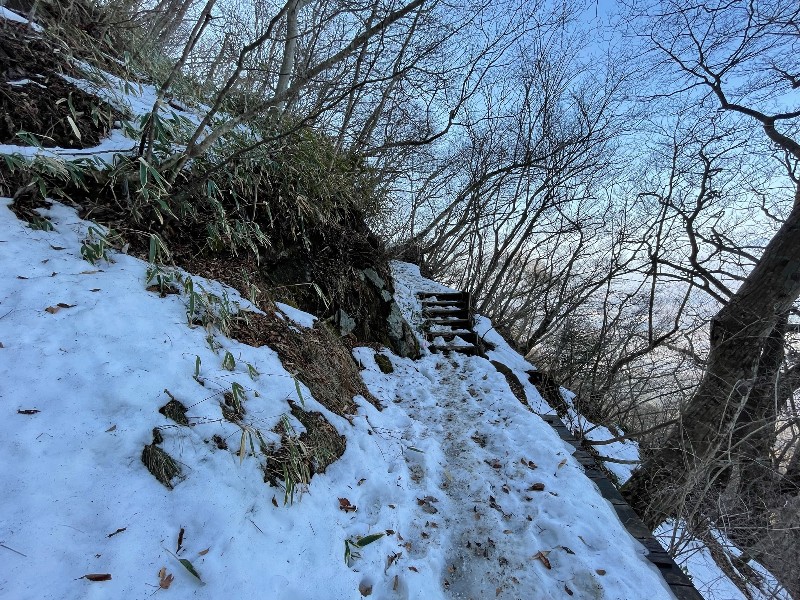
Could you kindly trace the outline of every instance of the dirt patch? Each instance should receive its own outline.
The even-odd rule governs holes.
[[[356,412],[357,406],[353,399],[354,395],[361,395],[378,409],[382,408],[378,400],[369,392],[360,376],[357,364],[339,337],[333,333],[323,324],[317,323],[314,328],[296,328],[273,313],[262,315],[250,312],[235,320],[232,326],[230,336],[240,342],[256,347],[267,345],[277,352],[286,370],[293,373],[308,387],[314,398],[329,410],[341,416],[349,416]]]
[[[524,387],[518,378],[508,366],[496,360],[491,360],[492,365],[496,368],[496,370],[504,375],[513,394],[521,403],[527,407],[529,407],[528,399],[525,392]]]
[[[555,410],[559,417],[564,418],[567,416],[569,408],[561,394],[559,384],[551,377],[545,373],[540,371],[526,371],[529,376],[529,380],[537,389],[545,401]]]
[[[186,426],[190,425],[186,416],[187,409],[185,405],[175,398],[166,389],[165,391],[171,400],[159,409],[158,412],[180,425]]]
[[[44,147],[87,148],[95,146],[108,134],[114,122],[122,116],[102,100],[81,90],[59,75],[64,72],[81,77],[69,63],[69,59],[41,37],[10,27],[0,27],[0,143],[28,145],[24,132],[31,134]]]

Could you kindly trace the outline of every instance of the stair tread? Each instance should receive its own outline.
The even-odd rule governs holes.
[[[464,324],[471,327],[471,321],[468,319],[454,318],[456,319],[426,319],[425,322],[430,325],[447,325]]]
[[[470,295],[466,292],[418,292],[417,296],[421,298],[430,298],[435,297],[439,299],[465,299]]]
[[[466,342],[474,343],[478,339],[478,335],[471,331],[462,331],[446,332],[432,331],[428,333],[428,339],[435,339],[439,337],[445,340],[459,337]]]

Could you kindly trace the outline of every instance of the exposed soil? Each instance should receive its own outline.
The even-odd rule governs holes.
[[[80,76],[70,62],[70,57],[39,36],[24,29],[7,25],[0,28],[0,140],[4,144],[28,145],[28,140],[18,135],[21,131],[33,134],[42,146],[82,149],[96,146],[108,133],[120,115],[106,103],[96,97],[81,90],[63,78],[60,73]]]
[[[297,328],[272,313],[265,314],[247,313],[245,317],[235,322],[230,335],[234,339],[255,347],[267,345],[278,353],[287,371],[296,373],[299,380],[307,386],[315,399],[328,409],[341,416],[349,416],[356,412],[357,406],[353,399],[354,395],[361,395],[376,407],[381,408],[379,401],[370,393],[363,382],[356,362],[338,336],[319,324],[313,328]]]

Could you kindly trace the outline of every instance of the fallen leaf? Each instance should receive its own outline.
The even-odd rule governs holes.
[[[185,532],[185,530],[182,526],[179,531],[177,543],[177,547],[176,552],[179,552],[181,549]]]
[[[123,532],[126,531],[127,528],[118,528],[117,530],[112,533],[107,535],[108,538],[113,537],[113,536]]]
[[[113,425],[104,432],[111,432],[115,431],[117,427],[116,425],[117,424]]]
[[[27,280],[30,278],[22,276],[17,276],[17,279],[23,280]]]
[[[2,342],[0,342],[0,349],[4,348],[4,346]]]
[[[596,569],[596,573],[601,576],[604,576],[606,573],[607,572],[603,569]]]
[[[58,251],[64,250],[67,248],[58,246],[50,245],[51,249]]]
[[[158,575],[159,577],[159,588],[168,590],[174,579],[173,575],[167,572],[165,567],[162,567],[159,571]]]
[[[552,568],[552,566],[548,558],[547,559],[547,554],[549,554],[549,551],[540,551],[531,558],[534,560],[540,560],[542,563],[548,570]]]
[[[505,534],[511,534],[513,530],[507,529],[502,532]]]
[[[90,292],[98,292],[102,290],[99,288],[93,288],[95,289],[91,289]]]
[[[41,412],[40,410],[36,409],[18,409],[18,414],[27,415],[32,415]]]
[[[545,484],[541,482],[537,482],[532,485],[528,488],[528,491],[544,491],[545,489]]]
[[[561,460],[558,465],[557,468],[561,468],[567,464],[567,459],[565,458]]]
[[[397,575],[395,575],[393,582],[393,588],[392,586],[393,591],[397,591],[399,586],[399,576]]]
[[[570,596],[574,596],[574,592],[565,584],[564,588],[566,593]]]
[[[350,503],[349,499],[345,498],[339,498],[339,507],[341,511],[348,512],[355,512],[358,508]]]
[[[371,595],[372,591],[372,585],[362,581],[359,585],[359,591],[361,595],[365,597]]]
[[[361,486],[366,480],[365,478],[361,478],[357,483],[358,486]]]
[[[198,552],[199,557],[200,556],[203,556],[207,554],[210,550],[210,547]]]
[[[274,495],[272,499],[272,504],[276,507],[278,507],[278,503]]]
[[[195,569],[191,562],[186,559],[178,558],[179,561],[184,567],[190,573],[202,583],[202,580],[199,574]]]
[[[353,543],[360,548],[363,548],[372,543],[383,537],[386,534],[382,532],[365,536],[358,539]]]
[[[92,574],[87,574],[79,579],[86,579],[93,582],[98,582],[111,580],[112,578],[111,574],[105,573],[96,573]]]
[[[385,573],[394,562],[402,556],[402,553],[393,553],[387,556],[387,563],[385,569]]]
[[[408,569],[414,572],[419,572],[417,568],[413,566],[409,566]]]
[[[55,305],[45,308],[45,311],[51,314],[56,314],[60,310],[64,308],[71,308],[77,305],[71,305],[64,303],[59,303]]]
[[[83,271],[78,274],[84,275],[95,274],[101,271],[97,270],[86,270],[88,271]]]

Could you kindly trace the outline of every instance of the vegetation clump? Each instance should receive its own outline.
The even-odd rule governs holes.
[[[149,444],[144,446],[141,456],[141,461],[152,475],[161,483],[169,489],[173,489],[172,480],[181,474],[181,469],[178,463],[168,454],[155,444]]]
[[[385,374],[390,374],[394,372],[394,368],[391,361],[388,356],[378,353],[377,352],[374,356],[376,362],[381,371]]]

